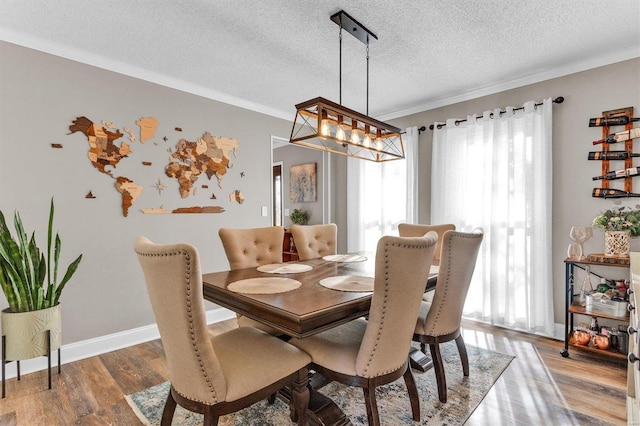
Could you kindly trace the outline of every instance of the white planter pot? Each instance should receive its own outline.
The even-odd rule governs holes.
[[[48,352],[46,334],[46,330],[51,330],[51,352],[57,350],[61,345],[61,305],[59,304],[53,307],[35,311],[14,313],[6,309],[1,312],[2,326],[2,335],[6,337],[6,360],[11,361],[24,360],[46,355]]]
[[[631,242],[631,235],[629,231],[605,231],[605,256],[610,257],[629,257]]]

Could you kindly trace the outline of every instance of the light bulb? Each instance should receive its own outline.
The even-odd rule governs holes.
[[[379,151],[381,151],[383,146],[382,139],[380,138],[376,138],[375,144],[376,143],[375,149]]]
[[[353,129],[351,135],[351,142],[354,144],[360,144],[360,137],[357,129]]]
[[[346,139],[346,137],[344,129],[340,125],[337,127],[336,134],[336,139],[340,140],[341,141],[345,141]]]
[[[360,134],[358,133],[362,132],[358,129],[358,122],[354,119],[351,124],[351,143],[359,145],[360,143]]]
[[[322,120],[321,123],[320,135],[323,136],[330,136],[330,128],[329,124],[327,120]]]
[[[365,124],[364,129],[364,134],[363,145],[365,148],[369,148],[371,146],[370,127],[369,125]]]

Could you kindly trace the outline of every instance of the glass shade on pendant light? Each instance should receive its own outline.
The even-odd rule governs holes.
[[[351,138],[351,142],[355,145],[360,145],[360,139],[359,130],[357,126],[358,125],[357,121],[354,120],[352,123]]]
[[[337,114],[335,137],[338,142],[341,142],[346,141],[347,138],[345,130],[344,118],[341,114]]]
[[[330,136],[330,125],[327,119],[326,114],[325,112],[321,121],[320,132],[320,136],[326,137]]]
[[[368,148],[372,147],[371,146],[370,127],[371,126],[365,125],[364,135],[362,143],[363,147]]]
[[[382,150],[383,146],[383,141],[380,133],[377,133],[375,141],[375,144],[374,149],[376,149],[378,151]]]
[[[346,139],[346,135],[341,123],[339,122],[337,126],[336,132],[336,136],[335,136],[338,141],[345,141]]]

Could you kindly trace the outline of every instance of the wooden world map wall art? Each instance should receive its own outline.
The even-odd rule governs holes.
[[[127,217],[130,209],[136,202],[143,191],[143,186],[137,183],[134,177],[118,175],[116,166],[127,159],[134,151],[131,146],[139,141],[140,145],[152,140],[154,146],[159,146],[161,141],[168,144],[170,138],[164,136],[159,140],[154,140],[160,123],[155,117],[142,117],[135,122],[139,129],[139,136],[128,127],[122,127],[122,131],[112,122],[103,119],[98,124],[83,115],[74,119],[69,127],[70,135],[78,132],[85,135],[89,148],[87,155],[92,165],[101,173],[105,174],[114,180],[114,186],[120,195],[123,216]],[[202,174],[210,180],[215,177],[218,188],[223,189],[222,183],[228,170],[233,167],[232,158],[236,158],[239,142],[236,138],[215,136],[205,131],[195,142],[180,138],[175,145],[164,148],[170,155],[167,163],[159,167],[164,176],[176,180],[181,198],[195,197],[198,189],[196,185]],[[160,202],[160,207],[139,208],[140,212],[148,214],[221,213],[225,211],[223,206],[197,205],[168,209]],[[242,204],[245,198],[240,189],[234,189],[229,194],[229,202]],[[153,186],[160,197],[166,187],[159,177]],[[153,162],[144,160],[138,163],[145,168],[153,167]],[[95,198],[91,190],[84,198]],[[51,144],[52,148],[62,148],[62,144]],[[174,131],[182,133],[182,127],[174,127]],[[209,185],[201,184],[201,189],[208,189]],[[212,192],[209,199],[215,200],[216,196]]]

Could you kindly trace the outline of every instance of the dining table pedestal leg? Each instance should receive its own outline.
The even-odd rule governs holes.
[[[410,364],[411,368],[421,372],[425,372],[432,368],[433,368],[433,363],[432,359],[428,357],[422,352],[418,349],[412,346],[409,353]]]
[[[353,425],[341,409],[329,398],[317,390],[331,382],[322,375],[315,373],[310,376],[309,380],[310,398],[307,413],[307,417],[309,425],[314,426],[348,426]],[[283,388],[278,392],[278,396],[288,404],[291,399],[291,390],[288,388]]]

